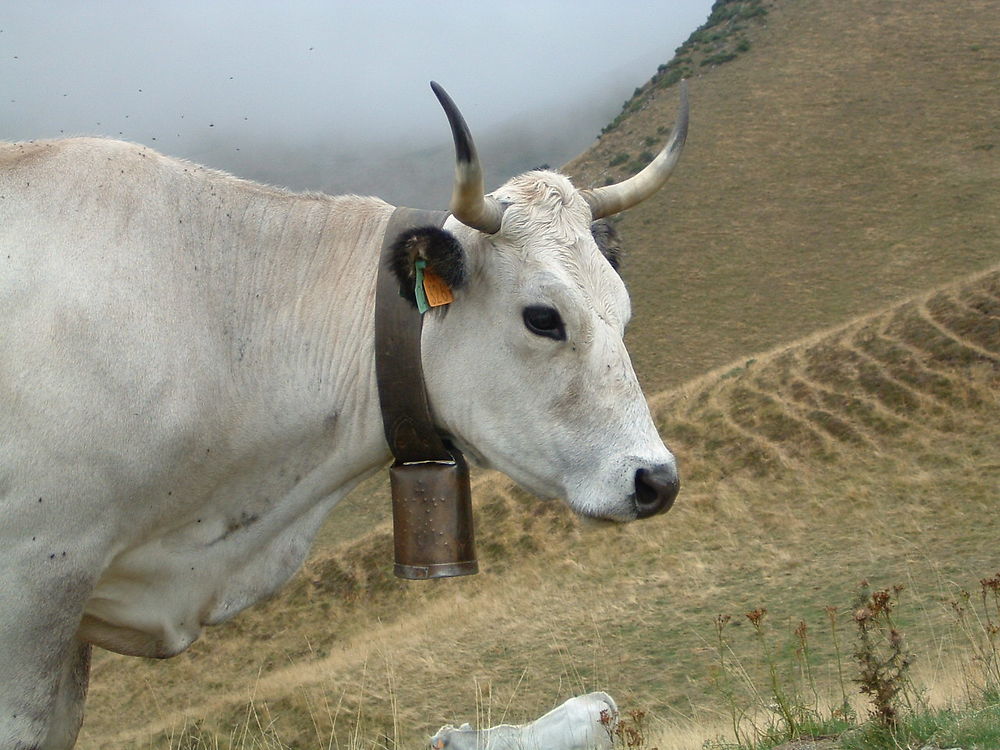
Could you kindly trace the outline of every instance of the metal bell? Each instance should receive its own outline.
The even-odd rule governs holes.
[[[395,560],[394,573],[401,578],[418,580],[474,574],[479,571],[475,553],[469,469],[460,451],[452,450],[453,462],[429,461],[413,463],[398,463],[389,468],[392,498]]]

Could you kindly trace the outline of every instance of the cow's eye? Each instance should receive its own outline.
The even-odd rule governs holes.
[[[566,339],[565,327],[559,312],[554,308],[546,306],[536,305],[523,308],[523,320],[528,330],[537,335],[551,338],[558,341],[562,341]]]

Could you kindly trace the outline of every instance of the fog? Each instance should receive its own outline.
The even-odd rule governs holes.
[[[438,208],[446,206],[453,169],[450,130],[428,83],[432,78],[446,87],[468,120],[485,166],[488,189],[496,186],[512,174],[545,163],[558,166],[587,147],[633,93],[708,16],[712,0],[611,3],[590,0],[476,3],[471,0],[343,2],[69,2],[3,3],[0,18],[0,139],[19,140],[78,135],[104,135],[134,141],[246,177],[298,189],[377,194],[393,203]]]

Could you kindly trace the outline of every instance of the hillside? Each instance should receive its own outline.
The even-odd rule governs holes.
[[[413,747],[445,721],[495,723],[537,715],[568,695],[599,687],[656,718],[713,727],[723,716],[712,682],[712,618],[765,605],[779,626],[801,617],[821,630],[825,605],[846,609],[858,580],[907,585],[907,626],[928,681],[948,684],[947,598],[999,569],[997,491],[1000,486],[1000,237],[998,148],[1000,6],[985,0],[863,3],[858,0],[774,0],[740,32],[740,53],[724,63],[696,65],[691,82],[692,126],[686,156],[665,191],[620,219],[629,252],[624,268],[636,312],[628,341],[663,434],[679,457],[685,486],[675,509],[662,519],[621,528],[584,526],[557,504],[539,502],[492,473],[477,476],[474,491],[482,575],[468,579],[409,585],[391,578],[387,496],[373,480],[336,509],[311,561],[279,597],[210,632],[187,653],[164,663],[97,654],[81,748],[210,747],[240,726],[261,724],[293,747],[327,746],[332,722],[337,743],[349,743],[356,725],[367,742]],[[674,117],[676,89],[646,84],[625,116],[568,169],[580,184],[600,184],[627,174],[612,163],[623,152],[634,160]]]
[[[670,183],[656,196],[624,215],[619,225],[629,251],[623,269],[632,294],[635,316],[629,341],[641,382],[652,392],[681,383],[712,368],[834,324],[995,263],[1000,245],[996,197],[1000,189],[1000,88],[996,84],[1000,67],[1000,6],[991,0],[907,2],[903,0],[799,0],[762,3],[768,14],[747,20],[735,36],[750,48],[720,66],[690,64],[691,127],[685,155]],[[627,176],[643,151],[654,150],[677,110],[677,87],[653,88],[621,123],[566,168],[579,185],[598,185]]]

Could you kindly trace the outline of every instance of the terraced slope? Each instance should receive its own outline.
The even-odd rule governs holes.
[[[827,604],[844,609],[858,580],[867,576],[875,585],[906,584],[909,612],[900,618],[932,684],[947,683],[947,655],[960,644],[946,638],[948,609],[939,602],[997,568],[1000,530],[1000,267],[960,285],[945,287],[877,314],[718,371],[654,399],[655,415],[683,462],[685,489],[677,508],[656,522],[590,530],[556,504],[542,504],[493,474],[478,478],[475,489],[482,576],[427,585],[401,583],[389,575],[389,530],[384,527],[332,553],[317,556],[279,598],[212,632],[189,652],[167,663],[100,655],[96,661],[90,708],[81,747],[165,747],[170,739],[196,749],[249,723],[258,737],[262,726],[296,748],[349,742],[358,730],[369,742],[393,748],[390,737],[412,747],[444,721],[524,719],[579,691],[600,687],[662,720],[682,717],[710,727],[720,715],[720,696],[712,690],[712,620],[718,612],[739,613],[764,604],[776,624],[803,618],[819,630]],[[819,661],[830,645],[815,645]]]
[[[762,475],[806,461],[839,459],[846,452],[876,451],[888,441],[923,440],[966,430],[979,409],[991,405],[979,390],[981,378],[993,378],[1000,353],[1000,304],[995,271],[966,286],[949,288],[907,302],[887,313],[855,323],[834,333],[820,334],[814,343],[798,344],[758,362],[753,359],[656,399],[662,433],[684,444],[684,452],[696,456],[702,471],[730,473],[741,466]],[[955,379],[955,370],[970,376]],[[994,416],[987,408],[985,418]]]

